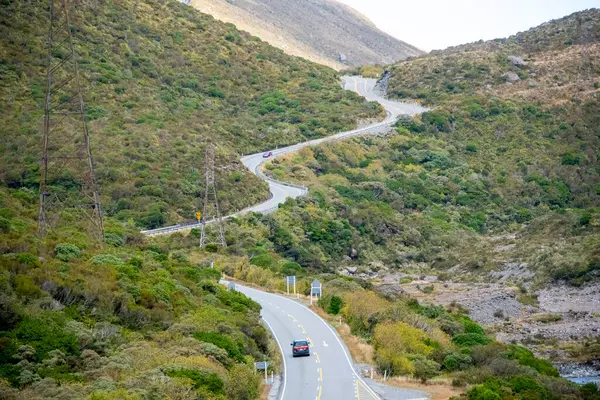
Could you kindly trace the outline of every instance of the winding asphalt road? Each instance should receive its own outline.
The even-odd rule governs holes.
[[[261,317],[279,344],[283,359],[283,381],[277,400],[378,400],[383,398],[372,390],[356,371],[348,350],[335,331],[327,322],[301,303],[288,298],[239,285],[235,289],[242,292],[262,306]],[[385,399],[420,400],[427,400],[427,393],[416,390],[393,388],[391,398],[386,394]],[[295,339],[307,339],[310,344],[311,356],[292,358],[290,342]],[[227,281],[220,282],[227,285]]]
[[[223,218],[225,219],[250,212],[267,213],[274,210],[289,197],[294,198],[305,195],[309,190],[305,187],[278,181],[268,177],[261,172],[260,167],[266,162],[276,157],[296,151],[304,147],[317,145],[322,143],[339,140],[355,136],[385,132],[402,115],[415,115],[428,110],[417,104],[410,104],[387,100],[378,94],[375,89],[376,83],[375,79],[364,78],[356,76],[347,76],[342,78],[344,89],[354,91],[370,101],[377,101],[387,110],[387,116],[383,121],[375,123],[350,131],[343,132],[330,136],[301,143],[277,149],[271,150],[272,157],[266,158],[262,156],[269,151],[245,156],[241,158],[241,162],[252,172],[268,183],[271,195],[269,200],[247,208],[235,214]],[[166,234],[178,231],[201,227],[200,223],[193,224],[182,224],[145,231],[141,233],[150,236]]]

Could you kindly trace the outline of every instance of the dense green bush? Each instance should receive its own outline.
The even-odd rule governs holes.
[[[329,303],[329,307],[328,305],[327,312],[330,314],[337,315],[340,311],[343,306],[343,300],[340,296],[333,295],[330,300]]]
[[[510,345],[506,353],[508,358],[517,360],[521,365],[528,366],[533,368],[541,374],[555,377],[559,376],[558,370],[548,361],[543,359],[537,358],[534,355],[531,351],[521,346],[515,345]]]
[[[124,264],[124,262],[122,259],[111,254],[98,254],[90,259],[90,263],[93,264],[107,265],[120,266]]]
[[[240,344],[230,337],[219,333],[213,332],[198,332],[193,334],[194,338],[202,342],[211,343],[227,351],[228,355],[235,360],[239,362],[244,362],[245,360],[242,348]]]
[[[470,347],[480,345],[484,345],[490,343],[490,339],[485,336],[485,335],[477,333],[465,333],[463,334],[457,334],[452,338],[453,342],[460,346]]]
[[[63,261],[68,261],[75,258],[79,257],[80,253],[80,248],[72,244],[66,243],[61,243],[56,245],[54,251],[56,258],[57,258]]]
[[[71,333],[66,332],[64,326],[64,322],[59,314],[48,312],[38,317],[25,317],[17,326],[10,336],[19,344],[25,344],[31,346],[35,350],[34,357],[38,362],[44,360],[52,350],[59,350],[68,355],[78,355],[80,350],[76,337]]]
[[[197,390],[205,388],[211,393],[218,394],[224,394],[224,383],[218,375],[214,373],[209,373],[195,370],[185,369],[174,369],[167,372],[167,376],[174,378],[186,378],[192,380],[194,388]]]

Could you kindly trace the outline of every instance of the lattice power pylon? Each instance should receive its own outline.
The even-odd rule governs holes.
[[[88,221],[86,228],[98,238],[102,238],[104,233],[101,207],[90,145],[90,138],[86,123],[85,108],[69,16],[70,0],[50,0],[50,24],[48,36],[48,62],[44,111],[44,122],[42,130],[42,150],[40,190],[39,233],[43,237],[62,220],[64,223],[77,224]]]
[[[208,143],[205,152],[205,187],[203,211],[201,218],[201,230],[200,247],[205,248],[207,244],[213,244],[224,247],[227,247],[224,234],[224,226],[220,212],[215,182],[214,161],[215,156],[213,143]],[[212,232],[208,232],[207,227],[209,223],[213,226]]]

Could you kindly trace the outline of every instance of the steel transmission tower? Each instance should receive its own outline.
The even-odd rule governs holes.
[[[200,247],[205,248],[207,244],[213,244],[224,247],[227,247],[224,234],[224,227],[219,208],[216,187],[215,183],[214,160],[215,155],[214,150],[214,145],[208,142],[205,153],[205,186],[204,201],[201,224],[201,230]],[[211,235],[207,230],[207,223],[211,223],[214,227],[214,231]]]
[[[94,168],[90,144],[90,138],[86,123],[85,108],[82,92],[78,67],[69,18],[69,0],[50,0],[50,23],[48,37],[48,62],[44,111],[44,122],[42,130],[42,149],[40,189],[39,233],[43,238],[61,219],[68,223],[90,222],[87,228],[100,240],[104,233],[102,215],[98,189],[94,174]]]

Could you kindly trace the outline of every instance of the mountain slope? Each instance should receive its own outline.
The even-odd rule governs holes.
[[[571,356],[586,360],[597,358],[598,351],[573,350],[568,341],[576,340],[584,347],[596,341],[600,320],[595,312],[599,305],[600,273],[600,36],[597,31],[578,46],[577,29],[567,29],[581,21],[592,29],[600,28],[600,11],[591,9],[535,28],[522,35],[519,43],[496,41],[462,46],[390,65],[381,86],[388,87],[388,97],[433,105],[433,110],[399,122],[395,133],[384,139],[362,139],[304,149],[296,156],[274,161],[267,168],[280,179],[309,186],[312,198],[287,204],[273,218],[270,240],[276,244],[276,249],[304,265],[337,270],[340,274],[369,278],[382,292],[391,295],[407,292],[420,299],[468,307],[473,318],[495,330],[505,342],[535,343],[537,351],[564,360]]]
[[[224,21],[234,23],[238,28],[249,32],[290,54],[300,56],[339,69],[345,66],[358,66],[368,64],[386,64],[424,53],[415,47],[394,38],[378,29],[364,16],[346,5],[330,0],[192,0],[189,4]]]
[[[238,163],[239,155],[328,135],[356,127],[356,120],[383,117],[380,107],[340,88],[338,75],[332,69],[290,56],[260,40],[177,2],[115,0],[107,2],[82,3],[72,15],[74,39],[79,58],[92,143],[105,212],[125,220],[131,219],[139,226],[152,227],[193,217],[203,192],[200,186],[205,142],[210,140],[216,143],[218,175],[223,211],[228,213],[255,203],[268,196],[266,186]],[[39,134],[43,107],[48,13],[46,1],[34,1],[29,4],[9,0],[0,10],[0,114],[2,118],[0,181],[4,186],[37,188],[41,144]],[[72,179],[66,175],[54,183],[67,186]]]

